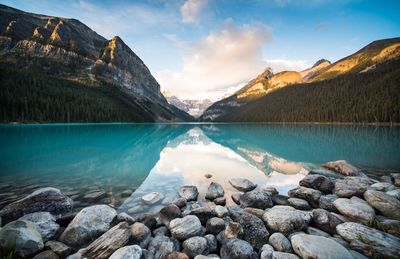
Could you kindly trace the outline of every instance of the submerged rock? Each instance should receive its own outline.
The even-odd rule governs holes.
[[[35,191],[29,195],[24,198],[14,202],[4,207],[0,212],[0,216],[5,224],[17,219],[23,216],[23,215],[35,212],[49,212],[55,215],[60,214],[68,213],[72,211],[73,207],[73,201],[59,190],[51,187],[47,187]]]
[[[24,220],[17,220],[7,224],[2,228],[0,230],[0,249],[1,255],[7,255],[13,252],[17,255],[21,257],[27,257],[31,256],[35,254],[44,248],[43,240],[34,223]]]
[[[255,189],[258,186],[249,180],[244,178],[233,178],[229,180],[229,183],[235,188],[240,191],[245,192],[251,191]]]
[[[331,161],[321,165],[323,167],[328,169],[345,176],[357,176],[366,177],[364,173],[360,170],[354,166],[348,163],[347,161],[343,160],[339,160],[335,161]]]
[[[59,257],[64,258],[69,255],[72,251],[72,249],[68,246],[62,243],[57,241],[52,240],[45,243],[45,248],[50,250],[57,254]]]
[[[181,186],[178,192],[179,196],[186,199],[186,201],[196,201],[199,194],[198,190],[196,186]]]
[[[400,201],[397,199],[385,193],[377,191],[369,190],[364,193],[364,197],[368,203],[380,212],[385,216],[395,219],[400,220]]]
[[[365,225],[371,224],[375,216],[375,212],[373,208],[366,202],[363,200],[355,196],[350,199],[342,198],[340,198],[334,201],[333,206],[343,215],[349,218],[362,223],[367,224]]]
[[[217,198],[219,198],[224,196],[224,191],[223,187],[219,184],[215,182],[212,182],[208,188],[208,190],[205,196],[206,199],[213,200]]]
[[[170,232],[173,237],[178,239],[179,240],[185,240],[191,237],[201,235],[203,230],[202,231],[202,226],[200,221],[197,217],[192,215],[189,215],[182,218],[178,218],[171,221],[169,225]]]
[[[140,259],[142,255],[142,250],[139,246],[135,245],[130,245],[132,246],[128,246],[122,247],[117,250],[111,255],[109,259]]]
[[[56,221],[55,217],[48,212],[37,212],[33,213],[27,214],[19,219],[20,220],[26,220],[31,222],[35,224],[37,228],[37,229],[41,235],[44,242],[45,242],[51,239],[55,236],[58,231],[60,227],[56,222]]]
[[[33,257],[33,259],[59,259],[59,256],[57,254],[50,250],[45,250],[47,251],[44,251],[40,253]]]
[[[152,205],[161,202],[161,201],[164,197],[164,195],[159,192],[152,192],[147,194],[143,196],[142,195],[142,200],[145,204],[150,205]]]
[[[265,192],[255,190],[244,193],[240,198],[240,203],[241,207],[251,207],[255,208],[264,209],[269,208],[273,206],[273,203],[271,198],[270,195]]]
[[[304,214],[290,206],[283,206],[279,205],[267,210],[264,214],[263,220],[267,226],[274,231],[284,233],[288,233],[301,230],[306,228],[307,224],[305,219]]]

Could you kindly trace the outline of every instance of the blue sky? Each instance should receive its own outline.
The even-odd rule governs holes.
[[[182,98],[215,99],[232,92],[262,71],[267,66],[273,67],[274,71],[291,70],[300,70],[312,65],[320,58],[324,58],[335,61],[354,52],[374,40],[400,36],[400,14],[400,1],[344,0],[142,0],[138,1],[116,0],[66,0],[62,1],[48,0],[0,0],[1,3],[26,11],[57,16],[77,18],[106,38],[118,35],[142,58],[161,85],[162,90],[167,90]]]

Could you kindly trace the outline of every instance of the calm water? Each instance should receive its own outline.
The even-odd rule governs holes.
[[[51,186],[59,188],[74,199],[76,209],[92,204],[105,203],[132,214],[144,211],[157,211],[162,204],[150,207],[142,204],[141,196],[152,191],[161,192],[165,197],[163,204],[174,198],[180,185],[197,185],[200,191],[201,200],[210,182],[215,181],[223,184],[229,202],[230,193],[236,191],[229,185],[228,180],[233,177],[245,177],[255,182],[260,186],[269,185],[276,187],[282,194],[296,186],[299,180],[312,169],[327,161],[345,159],[364,170],[373,177],[392,172],[400,172],[400,127],[301,125],[247,125],[213,124],[84,124],[80,125],[0,125],[0,208],[40,187]],[[207,173],[214,175],[210,180],[203,177]]]

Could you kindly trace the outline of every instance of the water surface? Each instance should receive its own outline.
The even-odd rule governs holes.
[[[260,186],[270,185],[276,187],[282,194],[296,186],[299,180],[312,169],[327,161],[344,159],[359,167],[372,177],[376,177],[393,172],[400,172],[400,127],[301,125],[280,125],[204,124],[60,124],[56,125],[0,125],[0,207],[18,199],[38,188],[48,186],[57,187],[74,199],[76,210],[91,204],[105,203],[132,214],[144,211],[156,211],[163,205],[147,206],[141,202],[142,195],[152,191],[159,191],[165,196],[164,204],[176,197],[177,188],[182,185],[197,185],[200,191],[200,199],[204,199],[204,195],[210,182],[215,181],[223,185],[229,203],[231,193],[235,191],[228,181],[231,177],[245,177],[255,182]],[[208,173],[214,175],[210,180],[203,176]]]

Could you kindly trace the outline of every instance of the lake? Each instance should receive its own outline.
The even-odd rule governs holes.
[[[372,126],[294,125],[253,124],[55,124],[51,125],[0,125],[0,208],[24,196],[41,187],[53,186],[60,189],[73,199],[76,210],[89,205],[102,203],[109,204],[122,212],[133,214],[145,211],[155,212],[176,197],[178,188],[183,185],[197,185],[202,200],[210,182],[215,181],[224,186],[228,204],[231,202],[230,194],[235,191],[228,181],[234,177],[246,177],[261,186],[267,185],[274,186],[282,194],[297,186],[299,180],[311,170],[319,168],[321,163],[334,160],[344,159],[365,171],[369,176],[377,178],[382,175],[400,171],[400,127]],[[142,204],[141,196],[154,191],[162,193],[165,197],[161,204],[150,206]],[[207,179],[204,174],[212,174],[211,178]]]

